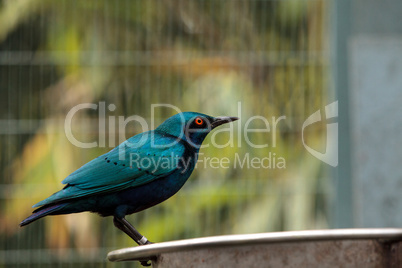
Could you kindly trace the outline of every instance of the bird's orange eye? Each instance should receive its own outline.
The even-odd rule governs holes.
[[[204,120],[200,118],[196,118],[195,121],[196,124],[200,126],[202,125],[204,121],[202,121]]]

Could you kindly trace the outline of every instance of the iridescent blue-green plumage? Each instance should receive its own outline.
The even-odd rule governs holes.
[[[33,206],[38,207],[31,216],[20,223],[22,227],[44,216],[74,213],[86,211],[95,212],[103,216],[113,216],[121,219],[126,215],[140,211],[153,206],[167,199],[176,193],[185,183],[195,167],[200,146],[207,135],[214,127],[237,119],[238,118],[220,117],[215,118],[204,114],[190,112],[184,112],[171,117],[154,130],[142,133],[130,138],[112,150],[87,163],[64,179],[62,183],[66,184],[64,188]]]

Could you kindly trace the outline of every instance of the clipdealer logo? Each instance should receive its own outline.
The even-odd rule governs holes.
[[[71,143],[76,146],[82,148],[105,147],[115,147],[115,136],[117,133],[120,143],[126,140],[125,133],[125,129],[128,123],[133,122],[139,124],[144,132],[155,128],[155,108],[160,107],[170,108],[179,113],[182,111],[177,107],[169,104],[151,104],[151,125],[149,126],[146,119],[136,115],[130,116],[126,118],[123,116],[105,116],[108,111],[113,112],[117,107],[113,104],[106,106],[105,102],[100,102],[99,104],[89,103],[80,104],[72,108],[67,115],[65,121],[65,130],[66,136]],[[217,148],[232,147],[242,147],[242,136],[249,147],[259,149],[277,146],[276,141],[277,125],[282,121],[286,121],[286,116],[274,117],[270,120],[260,115],[255,115],[247,119],[245,123],[241,124],[242,119],[241,104],[239,101],[238,108],[239,125],[235,128],[232,124],[214,131],[211,135],[210,141],[211,145]],[[325,116],[322,118],[320,109],[309,116],[304,122],[302,126],[302,143],[305,149],[312,155],[321,161],[329,165],[334,167],[338,166],[338,123],[328,123],[326,126],[326,144],[324,153],[315,150],[306,144],[305,139],[305,130],[314,123],[338,117],[338,100],[325,106]],[[235,152],[235,161],[224,158],[223,159],[213,158],[201,158],[202,153],[199,154],[199,165],[223,168],[230,166],[242,168],[277,168],[281,169],[286,168],[286,158],[269,151],[265,157],[254,157],[249,152],[242,156]],[[72,135],[72,119],[77,112],[84,109],[99,110],[99,136],[97,141],[87,142],[85,143],[78,140]],[[251,138],[252,132],[264,132],[271,136],[271,142],[269,146],[266,140],[262,143],[257,143]],[[229,139],[225,144],[218,144],[216,138],[221,132],[230,132]],[[251,128],[250,126],[252,121],[261,121],[263,128]],[[109,144],[106,146],[106,121],[108,121],[109,129]],[[118,132],[110,131],[110,125],[113,129],[117,123]],[[234,132],[238,132],[236,146]],[[204,144],[200,148],[209,147],[210,144]],[[144,135],[144,139],[152,137],[149,135]],[[228,164],[232,161],[232,165]],[[124,151],[122,155],[124,158]]]
[[[318,159],[325,163],[334,167],[338,166],[338,123],[328,123],[326,129],[327,134],[326,139],[325,153],[319,152],[306,145],[304,137],[304,131],[306,127],[322,120],[321,111],[317,110],[304,121],[302,128],[302,139],[303,145],[309,153]],[[338,118],[338,100],[332,103],[325,106],[325,119]]]

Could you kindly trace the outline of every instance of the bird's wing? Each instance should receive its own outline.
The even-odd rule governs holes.
[[[138,139],[137,135],[105,154],[87,163],[64,179],[62,183],[67,184],[65,188],[33,206],[36,207],[48,204],[76,198],[86,197],[96,194],[102,194],[116,192],[131,187],[136,187],[153,181],[154,180],[168,175],[177,169],[179,161],[183,161],[182,157],[185,149],[180,143],[173,144],[171,139],[162,139],[165,137],[158,137],[152,140],[154,143],[146,142],[138,147]],[[132,144],[128,146],[127,142]]]

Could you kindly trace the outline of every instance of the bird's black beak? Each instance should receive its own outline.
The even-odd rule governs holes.
[[[235,121],[239,119],[238,117],[216,117],[211,124],[212,129],[216,128],[216,127],[221,125],[227,123]]]

